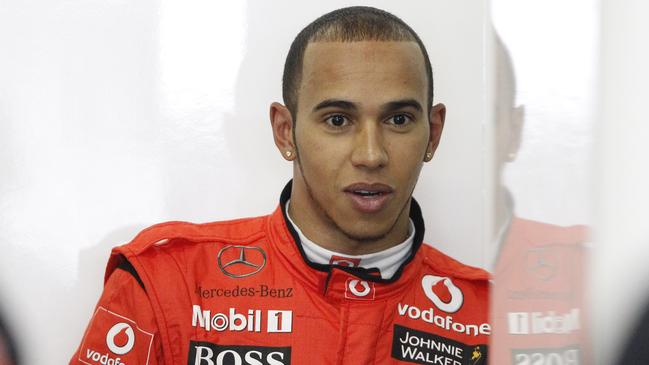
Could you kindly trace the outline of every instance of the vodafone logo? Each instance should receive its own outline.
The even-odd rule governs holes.
[[[135,335],[133,329],[128,323],[120,322],[111,327],[107,334],[106,339],[106,343],[110,351],[118,355],[124,355],[131,351],[134,346],[135,342]],[[120,346],[116,344],[116,338],[124,331],[125,336],[127,337],[126,343]]]
[[[346,282],[345,293],[345,297],[349,299],[364,300],[373,300],[375,297],[375,290],[374,283],[370,283],[366,281],[362,280],[354,279],[348,279]]]
[[[370,292],[371,290],[369,285],[366,281],[352,280],[348,283],[349,290],[350,290],[352,294],[359,297],[363,297],[367,296]],[[362,288],[359,292],[358,288],[359,283]]]
[[[99,305],[85,334],[78,352],[78,361],[83,364],[90,365],[144,365],[149,364],[153,342],[154,334],[139,327],[135,321]]]
[[[432,275],[425,275],[422,279],[422,286],[425,294],[433,303],[437,308],[447,313],[455,313],[460,309],[463,303],[463,293],[449,278]],[[440,288],[441,284],[444,286]],[[442,296],[444,300],[439,297]]]
[[[357,258],[350,258],[341,256],[333,255],[332,254],[329,264],[332,265],[336,265],[350,267],[357,267],[360,265],[361,259]]]

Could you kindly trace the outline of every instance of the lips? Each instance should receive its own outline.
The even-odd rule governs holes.
[[[382,210],[393,193],[393,189],[387,185],[379,183],[355,183],[344,188],[344,192],[350,199],[354,208],[363,213],[376,213]]]

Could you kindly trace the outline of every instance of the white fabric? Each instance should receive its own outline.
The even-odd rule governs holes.
[[[401,243],[385,250],[374,253],[361,255],[349,255],[335,252],[327,249],[319,245],[306,237],[291,218],[288,212],[289,208],[290,200],[286,203],[286,214],[290,222],[297,232],[300,238],[301,243],[308,260],[315,263],[322,264],[329,264],[332,256],[340,256],[352,259],[360,259],[359,266],[367,269],[374,268],[379,269],[382,279],[390,279],[409,255],[414,241],[415,228],[414,224],[410,218],[409,223],[408,238]]]

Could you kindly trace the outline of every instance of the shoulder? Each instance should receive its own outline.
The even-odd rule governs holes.
[[[590,238],[589,229],[586,225],[579,225],[563,226],[516,217],[512,221],[508,235],[508,241],[526,242],[533,246],[546,245],[550,244],[555,245],[579,245],[588,242]]]
[[[489,317],[488,310],[490,303],[491,289],[490,276],[488,272],[480,268],[465,264],[445,254],[433,247],[423,244],[422,249],[424,266],[421,276],[421,286],[425,295],[422,299],[427,304],[430,300],[437,308],[448,313],[453,313],[462,309],[454,318],[469,323],[484,324],[488,330]]]
[[[168,247],[182,245],[221,242],[225,243],[248,244],[258,236],[265,235],[268,216],[260,216],[223,221],[204,223],[196,223],[175,221],[160,223],[149,227],[143,230],[130,242],[114,249],[130,255],[139,255],[155,247]]]
[[[212,256],[214,251],[229,245],[245,246],[258,243],[267,236],[268,215],[231,220],[205,223],[196,223],[176,221],[160,223],[144,229],[126,244],[113,248],[106,270],[105,282],[110,276],[124,261],[128,261],[134,267],[136,272],[151,271],[157,267],[167,271],[171,269],[185,271],[188,263],[203,260],[208,256]]]
[[[427,270],[442,276],[471,281],[478,281],[488,282],[490,279],[490,274],[485,270],[478,267],[467,265],[449,256],[435,248],[427,244],[422,244],[421,250],[424,257],[424,264]]]

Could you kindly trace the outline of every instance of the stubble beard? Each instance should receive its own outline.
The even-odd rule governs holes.
[[[297,163],[309,197],[318,211],[319,215],[324,217],[327,223],[341,233],[347,238],[353,241],[366,244],[375,242],[384,239],[388,234],[394,230],[399,218],[407,207],[415,187],[411,191],[409,197],[404,203],[389,228],[385,231],[375,235],[360,235],[350,232],[338,224],[327,211],[317,198],[312,189],[304,172],[297,143],[294,143],[296,154]]]

